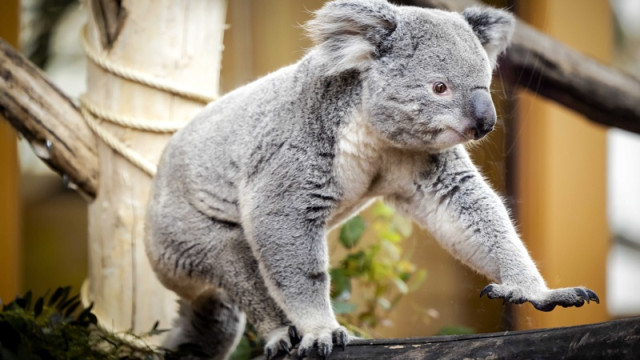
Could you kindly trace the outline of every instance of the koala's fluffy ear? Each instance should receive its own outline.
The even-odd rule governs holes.
[[[327,75],[334,74],[349,70],[366,70],[375,57],[383,50],[385,39],[396,29],[396,8],[385,0],[338,0],[327,3],[315,13],[315,18],[307,23],[306,27],[312,40],[319,48],[323,63],[327,66]]]
[[[490,59],[492,68],[495,67],[497,58],[506,48],[509,44],[515,27],[515,18],[511,13],[501,10],[493,8],[485,8],[473,7],[465,10],[462,14],[467,21],[471,26],[474,32],[479,39]]]

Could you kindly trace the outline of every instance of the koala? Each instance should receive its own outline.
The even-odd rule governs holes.
[[[197,342],[208,357],[224,360],[234,348],[247,320],[264,336],[266,358],[291,351],[296,341],[301,358],[313,351],[326,358],[335,346],[344,347],[352,338],[337,321],[331,306],[326,232],[378,197],[429,230],[443,247],[465,264],[493,281],[480,294],[518,304],[529,302],[542,311],[600,301],[595,293],[583,287],[549,289],[517,234],[505,206],[473,164],[463,145],[484,138],[495,126],[496,114],[489,90],[498,55],[508,46],[514,27],[514,17],[507,12],[490,8],[471,8],[459,13],[393,5],[383,0],[338,0],[326,3],[306,26],[315,44],[300,61],[229,93],[211,104],[171,138],[160,161],[148,212],[146,251],[160,282],[180,296],[180,312],[170,343]]]

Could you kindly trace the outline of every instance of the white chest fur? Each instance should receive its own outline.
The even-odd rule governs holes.
[[[391,148],[367,122],[361,113],[355,112],[347,125],[341,131],[338,138],[338,144],[334,166],[335,175],[342,192],[342,200],[334,212],[329,225],[335,225],[346,219],[352,214],[370,202],[374,198],[394,191],[400,183],[396,177],[400,173],[407,174],[402,169],[406,167],[407,159],[398,150]]]
[[[355,112],[347,125],[341,131],[338,138],[338,143],[334,165],[335,176],[342,193],[342,198],[338,206],[334,211],[330,224],[332,226],[346,219],[354,212],[367,203],[367,201],[376,195],[371,193],[372,184],[380,170],[381,156],[381,140],[359,112]]]
[[[365,205],[372,199],[395,191],[401,187],[408,177],[412,167],[413,157],[396,149],[391,148],[368,123],[361,113],[355,112],[347,125],[341,131],[339,135],[336,157],[334,161],[334,169],[338,183],[342,191],[342,200],[331,218],[330,225],[334,225],[346,219],[353,213]]]
[[[376,133],[359,113],[355,113],[347,126],[343,128],[339,135],[337,152],[334,164],[337,179],[343,193],[343,197],[344,201],[349,202],[361,198],[369,192],[372,182],[380,171],[381,161],[383,155],[381,151],[382,147],[381,141]]]

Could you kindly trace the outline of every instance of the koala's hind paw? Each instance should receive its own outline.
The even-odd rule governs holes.
[[[300,342],[298,349],[298,358],[301,359],[307,356],[315,345],[318,355],[324,359],[328,357],[332,351],[334,344],[344,349],[350,340],[349,334],[345,328],[341,326],[335,329],[323,329],[310,333],[304,334]]]
[[[489,284],[480,292],[480,298],[486,294],[490,299],[502,298],[504,303],[508,302],[517,304],[521,304],[528,301],[537,309],[546,312],[553,310],[558,305],[565,307],[575,306],[580,307],[586,302],[588,303],[593,300],[594,302],[599,303],[599,299],[596,293],[589,289],[582,287],[565,288],[548,290],[534,296],[526,296],[524,290],[520,288],[512,286],[495,284]]]
[[[289,334],[289,327],[285,326],[274,330],[270,333],[269,338],[264,349],[265,359],[270,360],[280,353],[284,353],[289,354],[292,347],[292,343]]]

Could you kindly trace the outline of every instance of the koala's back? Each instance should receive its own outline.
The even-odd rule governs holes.
[[[285,136],[285,132],[297,126],[294,117],[284,117],[277,114],[292,113],[290,104],[294,103],[297,92],[294,76],[298,65],[294,64],[238,89],[211,103],[188,124],[171,138],[161,158],[156,179],[162,185],[155,187],[156,191],[165,192],[167,197],[155,194],[156,201],[168,201],[172,198],[183,197],[191,203],[200,199],[202,204],[213,199],[203,199],[206,195],[215,196],[224,204],[237,203],[237,188],[242,177],[247,175],[251,155],[257,151],[266,151],[265,146],[271,139]]]

